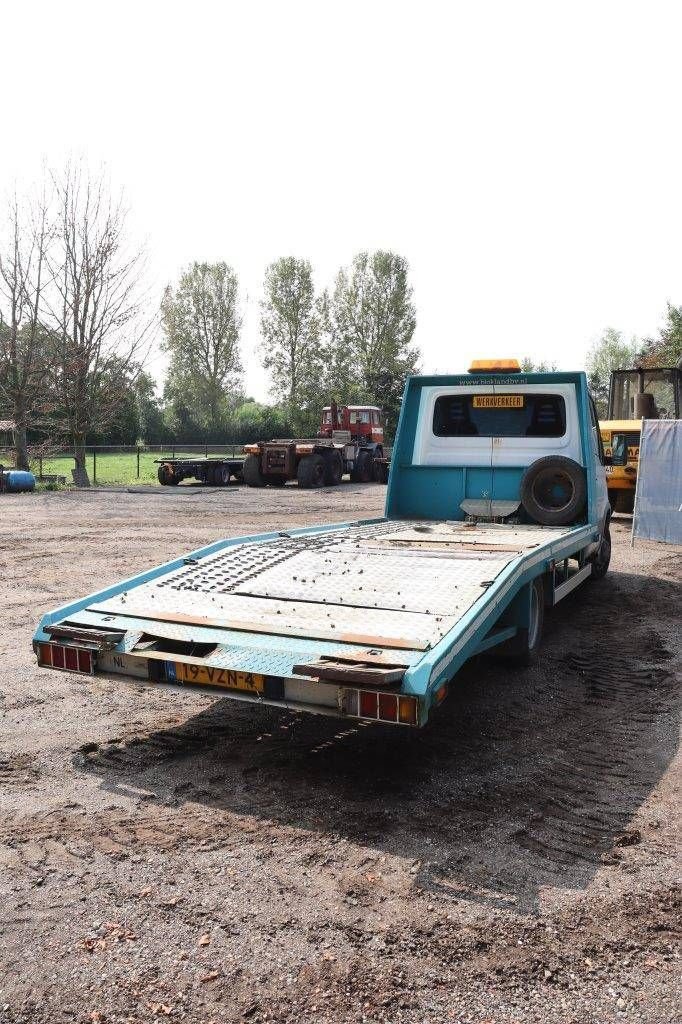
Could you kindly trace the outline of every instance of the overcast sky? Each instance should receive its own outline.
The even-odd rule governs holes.
[[[240,276],[244,325],[242,340],[248,391],[264,399],[268,386],[255,353],[262,278],[266,264],[283,254],[309,258],[320,288],[360,249],[391,248],[409,259],[418,315],[417,335],[426,371],[462,370],[472,357],[513,356],[552,359],[565,369],[581,367],[589,344],[608,324],[634,334],[651,333],[659,326],[667,300],[682,304],[681,3],[638,2],[396,2],[337,0],[258,2],[49,2],[2,5],[0,190],[36,178],[42,161],[56,165],[82,154],[94,168],[106,163],[115,184],[125,187],[134,230],[148,244],[150,273],[157,291],[192,260],[226,260]],[[160,375],[165,359],[155,356],[149,368]]]

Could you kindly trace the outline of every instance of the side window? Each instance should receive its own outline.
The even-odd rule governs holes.
[[[378,412],[374,410],[371,415],[372,423],[373,425],[378,426],[379,424],[379,416]]]
[[[591,423],[597,439],[597,446],[599,461],[603,466],[605,463],[605,455],[603,441],[601,436],[601,432],[599,428],[598,418],[595,404],[591,395],[589,395],[589,403]]]

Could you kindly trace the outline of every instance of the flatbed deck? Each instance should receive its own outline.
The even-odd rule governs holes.
[[[318,711],[338,707],[338,687],[305,677],[296,667],[322,658],[347,661],[349,665],[401,666],[401,693],[425,694],[444,674],[443,658],[459,646],[462,661],[469,657],[466,633],[473,631],[479,638],[504,597],[539,560],[549,565],[570,555],[586,543],[587,529],[385,519],[223,541],[46,616],[36,640],[48,640],[57,626],[123,634],[113,649],[98,654],[97,670],[150,678],[150,660],[176,667],[156,676],[157,681],[233,688],[230,673],[257,674],[286,681],[285,691],[268,703],[295,705],[298,698],[309,704],[311,686]],[[202,667],[193,679],[187,678],[181,664]],[[203,669],[219,671],[213,683]],[[248,691],[231,695],[251,699]]]

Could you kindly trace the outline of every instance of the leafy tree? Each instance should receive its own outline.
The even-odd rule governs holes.
[[[320,345],[320,321],[316,307],[311,265],[308,261],[285,256],[272,263],[266,270],[264,287],[265,297],[261,305],[261,323],[263,364],[272,376],[272,390],[277,399],[285,405],[288,419],[299,427],[312,416],[317,418],[321,395],[323,356]]]
[[[411,286],[408,281],[408,264],[400,255],[385,251],[378,251],[371,254],[363,251],[354,258],[351,268],[339,271],[332,296],[323,296],[321,301],[326,310],[326,323],[332,347],[331,380],[338,385],[342,402],[353,398],[383,406],[389,433],[394,432],[406,376],[417,372],[419,354],[412,341],[416,325],[416,314]]]
[[[184,421],[189,415],[205,430],[214,433],[224,425],[230,410],[239,396],[242,368],[239,349],[240,320],[237,307],[238,283],[236,273],[224,262],[213,264],[195,262],[182,274],[177,289],[167,288],[162,303],[162,320],[165,337],[164,348],[171,355],[165,394],[171,404],[174,417]]]
[[[74,478],[78,484],[89,485],[85,461],[85,439],[105,432],[116,420],[119,410],[122,375],[131,376],[140,365],[152,321],[146,314],[146,297],[143,285],[143,251],[131,251],[126,230],[126,214],[120,200],[113,201],[105,179],[89,175],[81,166],[71,166],[60,176],[54,176],[56,211],[53,241],[45,261],[50,272],[50,287],[45,303],[47,322],[54,340],[56,369],[55,392],[60,396],[55,418],[73,442],[75,463]]]
[[[529,357],[525,357],[520,362],[520,366],[523,373],[542,373],[557,372],[557,364],[554,362],[541,361],[536,363]]]
[[[595,400],[599,417],[606,417],[608,410],[608,396],[611,371],[617,369],[625,369],[636,366],[640,362],[641,343],[636,337],[626,340],[621,332],[610,327],[605,329],[600,337],[593,345],[587,357],[586,366],[590,390]]]
[[[45,198],[38,202],[34,199],[20,204],[16,197],[9,204],[7,228],[0,243],[0,404],[11,414],[15,427],[15,465],[22,470],[29,467],[27,442],[28,432],[40,414],[49,410],[50,398],[47,386],[52,353],[49,336],[41,321],[42,294],[47,276],[45,265],[50,233]]]
[[[676,307],[668,303],[667,308],[666,320],[657,338],[645,340],[642,362],[645,367],[673,367],[679,365],[682,369],[682,306]]]
[[[295,432],[293,425],[286,419],[286,408],[279,406],[272,406],[259,403],[252,399],[248,399],[234,411],[230,424],[230,439],[235,443],[243,443],[270,439],[274,437],[292,437]]]

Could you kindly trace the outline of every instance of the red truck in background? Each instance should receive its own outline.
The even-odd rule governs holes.
[[[251,487],[282,486],[289,480],[297,480],[300,487],[306,488],[339,485],[344,474],[349,474],[352,482],[388,482],[388,461],[384,456],[384,434],[381,410],[378,406],[362,405],[339,406],[333,401],[323,408],[317,437],[308,439],[278,439],[244,445],[243,482]]]

